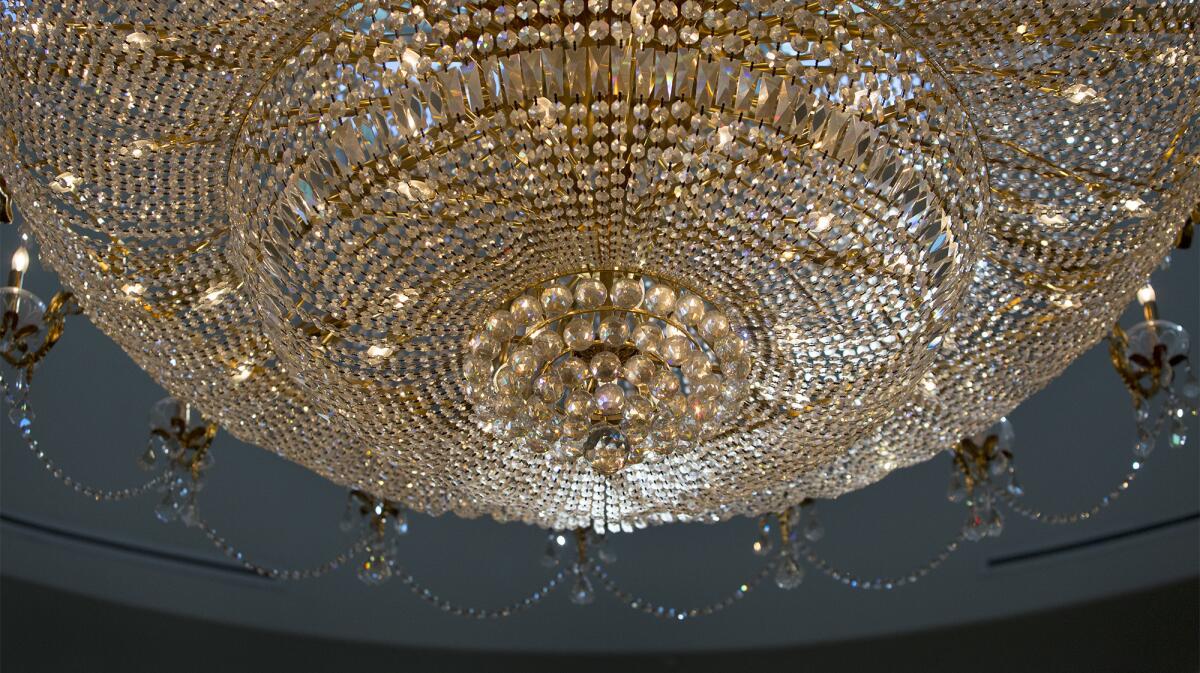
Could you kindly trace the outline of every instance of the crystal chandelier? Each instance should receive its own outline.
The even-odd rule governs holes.
[[[33,438],[27,388],[71,313],[83,312],[168,391],[142,462],[159,474],[146,486],[111,492],[69,483],[97,500],[163,489],[162,518],[182,518],[232,550],[195,512],[217,427],[354,490],[349,511],[366,522],[364,539],[332,565],[363,553],[367,578],[387,578],[406,510],[521,521],[576,535],[580,582],[603,535],[664,523],[765,516],[759,550],[781,535],[777,584],[794,586],[805,558],[836,576],[806,547],[812,502],[855,490],[948,449],[956,455],[952,499],[968,504],[967,540],[999,534],[1001,505],[1043,521],[1059,521],[1020,504],[1007,428],[991,426],[1105,335],[1135,407],[1141,461],[1164,429],[1182,446],[1198,394],[1183,329],[1159,318],[1148,276],[1175,245],[1188,246],[1200,192],[1200,60],[1194,4],[1079,0],[1032,3],[552,0],[464,4],[455,0],[325,3],[296,0],[35,4],[0,0],[0,172],[32,242],[68,290],[46,304],[20,287],[28,252],[14,258],[0,340],[11,414],[37,456],[57,471]],[[1126,331],[1113,324],[1135,294],[1147,321]]]

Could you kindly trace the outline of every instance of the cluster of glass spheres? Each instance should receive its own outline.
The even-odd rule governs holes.
[[[515,440],[531,450],[571,461],[584,456],[599,473],[612,474],[627,466],[688,450],[718,432],[722,424],[736,413],[747,392],[751,365],[747,337],[734,328],[724,313],[700,295],[643,274],[607,273],[575,273],[530,288],[488,317],[482,328],[469,341],[462,369],[478,423],[494,436]]]

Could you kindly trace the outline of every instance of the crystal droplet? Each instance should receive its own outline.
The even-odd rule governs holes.
[[[1139,437],[1132,451],[1136,457],[1143,459],[1147,458],[1153,451],[1155,447],[1154,437],[1147,433],[1139,433]]]
[[[964,501],[967,496],[967,487],[965,480],[961,471],[955,468],[952,473],[949,485],[947,491],[947,498],[950,502],[957,503]]]
[[[1188,429],[1183,417],[1176,417],[1172,422],[1169,438],[1169,443],[1172,448],[1181,448],[1186,444],[1188,437]]]
[[[31,424],[35,417],[30,404],[24,400],[9,408],[8,414],[10,421],[16,426],[23,429]]]
[[[560,546],[557,541],[557,535],[551,534],[548,539],[544,553],[541,559],[541,564],[543,567],[550,568],[556,567],[559,563],[558,553]]]
[[[392,567],[384,555],[371,552],[362,562],[357,573],[359,580],[368,585],[373,586],[381,584],[391,578],[392,574]]]
[[[169,523],[175,520],[179,516],[180,506],[176,494],[173,490],[168,490],[154,510],[156,518],[163,523]]]
[[[753,553],[758,556],[766,556],[773,550],[773,544],[772,527],[769,521],[765,520],[760,524],[759,534],[752,547]]]
[[[802,583],[805,573],[796,560],[791,554],[785,553],[780,556],[778,565],[775,572],[774,581],[777,587],[784,590],[791,590],[796,588]]]
[[[1196,416],[1196,410],[1200,401],[1200,383],[1195,374],[1189,371],[1187,378],[1179,387],[1179,394],[1186,402],[1190,403],[1192,414]]]
[[[187,527],[193,527],[199,524],[199,518],[197,505],[193,492],[193,496],[189,498],[180,511],[180,519]]]
[[[1007,452],[1001,451],[997,451],[988,464],[989,473],[993,476],[999,476],[1007,472],[1010,462]]]
[[[153,439],[143,453],[138,459],[138,466],[144,470],[150,470],[154,468],[159,456],[153,445]]]
[[[339,528],[344,532],[348,532],[354,529],[360,523],[362,518],[361,509],[358,500],[352,495],[348,495],[346,505],[339,522]]]
[[[409,523],[406,512],[400,509],[393,518],[393,528],[397,535],[406,535],[409,531]]]
[[[602,562],[611,564],[616,562],[618,558],[617,554],[611,548],[607,541],[602,538],[593,544],[593,548],[596,550],[597,556]]]
[[[1006,417],[1002,417],[997,423],[996,427],[998,437],[997,448],[1001,450],[1010,450],[1015,439],[1015,431],[1012,423]]]
[[[806,539],[811,542],[816,542],[822,539],[825,533],[825,529],[817,517],[815,510],[810,510],[806,521],[803,528],[803,534]]]
[[[1019,497],[1024,494],[1023,488],[1020,484],[1015,474],[1012,474],[1009,482],[1007,486],[1007,490],[1011,495]]]
[[[1141,434],[1152,434],[1152,417],[1149,409],[1149,405],[1144,403],[1139,403],[1134,410],[1134,418],[1137,430]]]
[[[592,583],[590,579],[585,573],[583,569],[576,567],[576,578],[571,588],[570,595],[570,599],[571,603],[581,606],[588,605],[593,602],[595,597]]]
[[[987,520],[985,531],[985,534],[990,537],[998,537],[1002,533],[1003,527],[1003,518],[999,512],[999,511],[993,509]]]
[[[984,537],[986,529],[986,519],[979,506],[971,507],[971,511],[963,530],[964,538],[969,541],[978,541]]]

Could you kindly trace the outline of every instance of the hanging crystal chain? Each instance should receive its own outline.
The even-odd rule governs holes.
[[[411,574],[397,568],[399,580],[413,592],[418,598],[444,612],[460,617],[483,620],[506,618],[525,611],[540,603],[545,597],[563,583],[568,569],[561,569],[541,587],[522,598],[502,607],[489,609],[458,605],[438,595],[415,579]]]
[[[592,563],[591,572],[598,580],[605,591],[612,595],[622,604],[630,609],[637,610],[654,617],[671,621],[681,621],[714,614],[725,610],[746,597],[773,573],[776,563],[772,561],[764,566],[754,577],[742,584],[733,592],[720,600],[696,608],[679,608],[656,603],[621,589],[601,564]]]
[[[92,486],[79,481],[65,472],[39,445],[38,441],[32,437],[32,423],[33,415],[26,402],[16,405],[10,396],[6,396],[10,409],[9,418],[28,449],[53,478],[77,493],[97,502],[113,502],[131,499],[155,490],[161,486],[167,478],[166,472],[160,472],[145,482],[136,486],[112,490]]]
[[[1134,482],[1142,463],[1135,463],[1136,467],[1128,473],[1117,486],[1088,509],[1065,513],[1048,513],[1027,506],[1021,502],[1012,493],[1002,493],[1002,500],[1011,511],[1021,516],[1040,523],[1051,525],[1070,525],[1091,519],[1120,498],[1130,487]]]
[[[862,578],[850,572],[838,569],[821,557],[806,543],[799,541],[793,542],[793,549],[809,564],[828,577],[850,588],[864,590],[890,590],[915,583],[935,570],[962,546],[965,536],[965,532],[961,531],[931,559],[919,567],[900,576],[888,577]]]
[[[364,537],[357,540],[346,550],[340,553],[330,560],[312,568],[298,569],[289,569],[275,568],[250,561],[243,552],[239,550],[218,533],[216,529],[202,519],[195,519],[192,525],[203,533],[208,540],[226,556],[245,568],[261,576],[278,580],[293,581],[319,578],[348,564],[368,546],[370,540]]]

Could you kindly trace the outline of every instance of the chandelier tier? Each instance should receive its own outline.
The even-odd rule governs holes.
[[[833,498],[928,457],[991,425],[1099,339],[1178,237],[1179,225],[1200,196],[1196,5],[1141,2],[695,2],[604,0],[352,2],[337,6],[305,0],[31,4],[0,0],[1,168],[44,256],[92,320],[173,395],[221,427],[338,482],[415,510],[525,521],[557,529],[629,530],[649,524],[781,512],[808,498]]]

